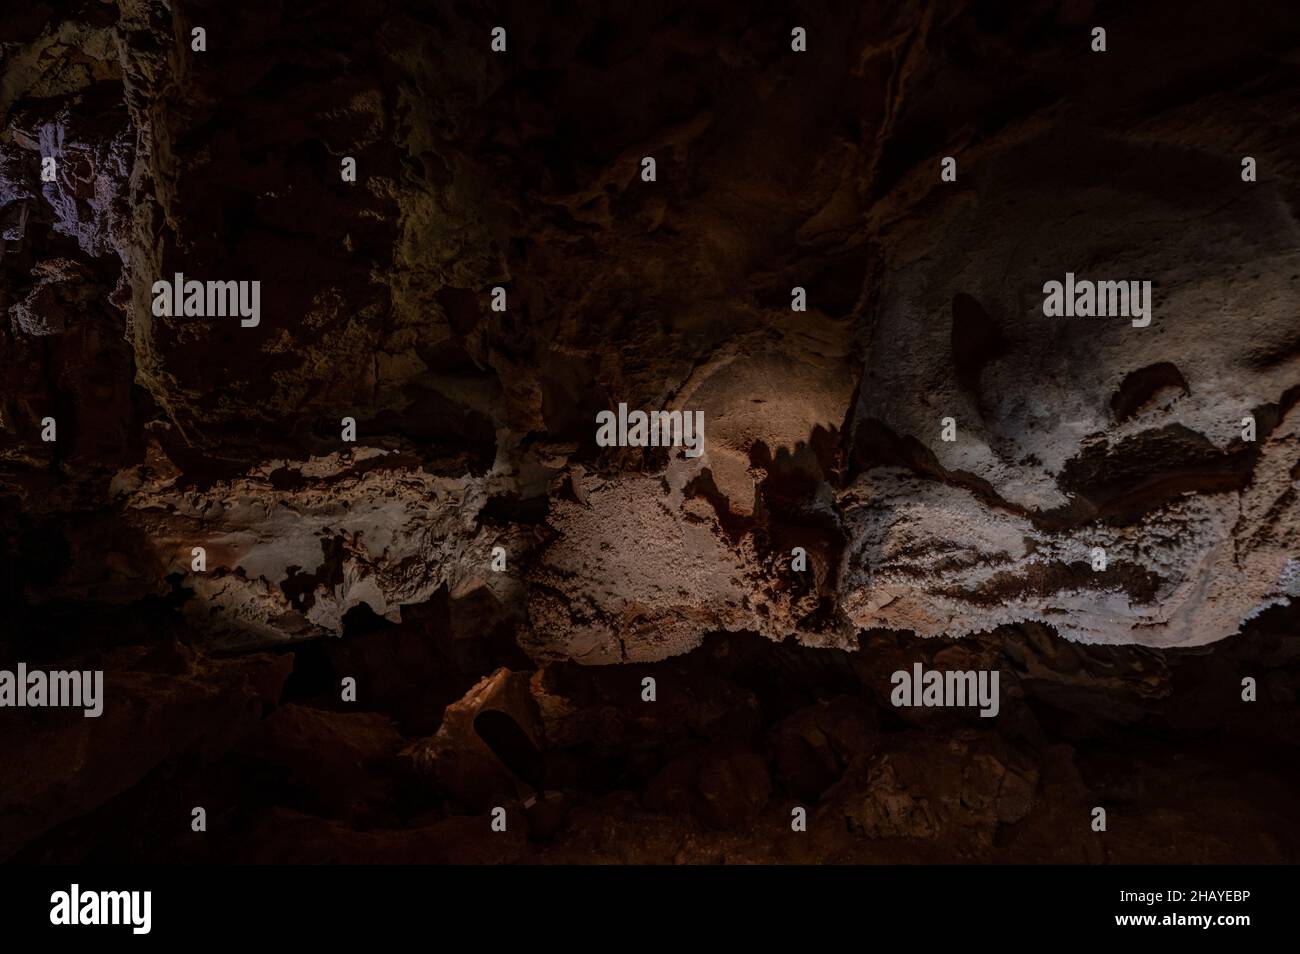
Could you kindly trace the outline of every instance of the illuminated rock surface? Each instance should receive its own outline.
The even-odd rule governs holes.
[[[0,755],[21,767],[0,790],[0,855],[275,860],[1292,861],[1300,854],[1286,793],[1295,789],[1300,573],[1300,287],[1294,15],[1195,2],[1125,12],[1103,57],[1087,53],[1088,5],[928,3],[804,12],[810,52],[791,54],[787,12],[733,3],[730,13],[652,2],[621,13],[586,3],[547,21],[478,4],[383,3],[359,30],[351,4],[276,2],[243,14],[222,3],[121,1],[32,5],[0,24],[0,581],[6,604],[0,661],[98,660],[131,710],[0,730]],[[999,718],[892,708],[888,675],[914,663],[1003,672]],[[478,737],[473,719],[501,683],[564,808],[558,829],[525,812],[518,767]],[[261,324],[153,315],[151,284],[174,275],[262,282]],[[596,446],[595,413],[617,406],[704,411],[705,452]],[[1044,317],[1042,284],[1065,275],[1154,282],[1154,319]],[[243,806],[220,848],[138,833],[163,808],[184,820],[195,802]],[[1129,806],[1130,820],[1104,844],[1087,829],[1088,808],[1110,798]],[[510,809],[510,837],[482,837],[493,804]],[[491,54],[487,33],[509,25],[510,55]],[[789,831],[794,804],[808,807],[808,833]],[[1244,676],[1259,680],[1259,702],[1240,702]],[[939,181],[940,159],[957,157],[957,182]],[[208,51],[188,49],[192,26],[208,29]],[[657,157],[657,182],[640,180],[641,157]],[[58,156],[56,181],[41,181],[41,157]],[[1258,160],[1259,182],[1240,180],[1245,155]],[[342,158],[356,158],[358,182],[340,181]],[[357,703],[340,700],[342,678],[357,679]],[[507,289],[507,311],[488,307],[493,286]]]

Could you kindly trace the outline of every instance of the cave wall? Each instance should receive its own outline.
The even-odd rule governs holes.
[[[34,725],[7,735],[27,773],[9,783],[1,854],[89,852],[104,818],[130,825],[192,787],[229,800],[236,856],[272,830],[262,861],[301,851],[396,860],[602,855],[645,860],[868,858],[1138,858],[1158,837],[1109,848],[1049,837],[1070,804],[1082,812],[1114,766],[1089,761],[1135,723],[1159,781],[1131,798],[1158,832],[1193,824],[1176,772],[1151,739],[1199,740],[1207,778],[1234,747],[1187,713],[1180,678],[1252,746],[1294,746],[1293,599],[1300,594],[1300,369],[1296,21],[1286,5],[1063,3],[830,3],[793,14],[784,4],[323,2],[71,1],[29,4],[0,16],[0,585],[5,659],[97,661],[135,705],[103,723]],[[481,845],[471,818],[515,786],[472,722],[502,688],[577,807],[558,846]],[[887,700],[888,673],[947,650],[1016,675],[998,726],[901,723]],[[1153,321],[1043,317],[1042,284],[1067,273],[1153,281]],[[705,453],[596,445],[595,414],[617,406],[704,411]],[[152,283],[174,276],[262,282],[260,323],[155,315]],[[1228,783],[1222,798],[1272,834],[1264,845],[1234,824],[1208,854],[1293,859],[1294,835],[1272,815],[1286,776],[1269,778],[1257,803]],[[792,796],[812,801],[849,836],[760,849],[750,831]],[[347,797],[328,794],[325,773],[288,785],[279,776],[341,746]],[[635,715],[640,673],[654,671],[682,713]],[[1263,715],[1237,713],[1241,677],[1259,673]],[[662,842],[642,840],[641,812],[676,819]],[[75,785],[62,752],[111,750],[127,739],[124,756],[88,755]],[[359,678],[359,713],[339,706],[336,682]],[[1107,26],[1109,50],[1088,49],[1093,25]],[[808,30],[808,52],[789,49],[794,24]],[[509,28],[506,54],[489,47],[495,25]],[[44,155],[59,157],[56,181],[41,181]],[[1258,161],[1258,182],[1241,179],[1242,156]]]

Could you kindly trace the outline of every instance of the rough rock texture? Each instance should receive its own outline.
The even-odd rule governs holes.
[[[48,0],[0,16],[0,666],[102,659],[120,709],[102,719],[27,724],[1,709],[0,753],[28,774],[0,791],[0,857],[293,860],[1164,860],[1295,860],[1300,842],[1279,808],[1294,774],[1300,538],[1299,24],[1287,4],[921,1],[800,8],[809,52],[791,53],[788,4],[447,3],[423,0],[222,3],[217,0]],[[995,721],[889,706],[889,675],[919,659],[1003,672],[1003,710]],[[704,411],[705,452],[596,446],[595,413],[617,406]],[[261,323],[154,315],[151,285],[178,272],[199,280],[261,280]],[[1152,281],[1154,319],[1044,317],[1041,285],[1065,276]],[[161,810],[185,819],[191,793],[206,792],[223,847],[138,833]],[[1078,821],[1104,796],[1137,821],[1105,844]],[[499,844],[474,838],[497,803],[519,821]],[[86,752],[126,741],[131,754],[109,768]],[[806,839],[788,831],[795,800],[811,808]],[[1092,25],[1108,27],[1108,53],[1088,52]],[[508,54],[489,50],[494,25],[509,28]],[[1259,703],[1240,702],[1242,677],[1258,679]],[[1242,182],[1241,157],[1257,159],[1258,182]],[[957,181],[940,181],[942,157],[957,158]],[[641,181],[643,156],[657,158],[657,182]]]
[[[264,707],[277,701],[290,667],[287,660],[254,655],[231,661],[196,660],[179,648],[162,647],[150,653],[125,650],[101,660],[86,660],[106,669],[104,713],[97,718],[84,718],[79,710],[54,718],[41,714],[6,714],[5,771],[0,796],[0,856],[7,857],[23,843],[68,819],[83,814],[133,786],[164,761],[186,752],[213,762],[263,719]]]

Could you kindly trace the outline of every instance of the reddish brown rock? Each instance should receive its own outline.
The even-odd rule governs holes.
[[[517,798],[525,791],[520,778],[484,740],[475,727],[475,719],[486,710],[502,713],[514,722],[536,749],[542,748],[541,724],[529,688],[529,675],[502,669],[477,683],[461,700],[447,707],[441,727],[433,737],[410,744],[403,754],[418,776],[428,779],[438,792],[457,803],[477,811],[483,811]]]
[[[379,714],[331,712],[294,705],[281,706],[262,723],[261,730],[240,747],[243,753],[268,763],[285,773],[289,786],[309,792],[317,810],[339,818],[364,817],[392,800],[391,779],[396,774],[397,756],[403,741],[389,719]]]
[[[815,801],[827,787],[839,779],[845,767],[856,758],[869,755],[879,743],[876,711],[859,700],[844,695],[793,714],[771,730],[770,741],[778,779],[792,795],[802,799]]]
[[[103,711],[98,718],[86,718],[80,709],[1,709],[7,728],[0,736],[1,760],[7,767],[0,780],[0,857],[8,857],[20,846],[60,822],[84,814],[131,787],[164,760],[192,754],[210,762],[221,757],[261,724],[265,709],[277,701],[291,661],[283,657],[251,656],[235,660],[214,660],[186,653],[174,654],[160,671],[159,651],[121,650],[96,663],[105,669]],[[49,668],[76,668],[62,663]]]

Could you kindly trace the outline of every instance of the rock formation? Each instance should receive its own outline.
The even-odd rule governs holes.
[[[1286,793],[1297,783],[1300,560],[1300,89],[1293,76],[1300,26],[1285,3],[1235,11],[1218,4],[996,3],[944,0],[858,5],[578,3],[547,15],[525,4],[274,0],[251,9],[209,0],[48,0],[0,17],[0,594],[0,661],[103,667],[111,696],[101,721],[1,709],[0,857],[25,859],[489,861],[1296,861],[1300,845]],[[892,707],[889,675],[914,663],[1002,672],[998,718]],[[1152,322],[1043,315],[1043,283],[1067,274],[1153,283]],[[705,450],[597,446],[595,414],[617,406],[704,411]],[[261,323],[156,313],[151,287],[174,276],[261,282]],[[194,838],[187,819],[198,803],[225,838]],[[1089,807],[1113,805],[1107,838],[1088,830]],[[500,804],[514,822],[495,839],[486,812]],[[1107,26],[1109,51],[1090,52],[1089,29]],[[808,832],[790,830],[793,806],[808,808]],[[807,29],[808,51],[791,51],[791,27]],[[508,28],[507,53],[489,47],[496,25]]]

